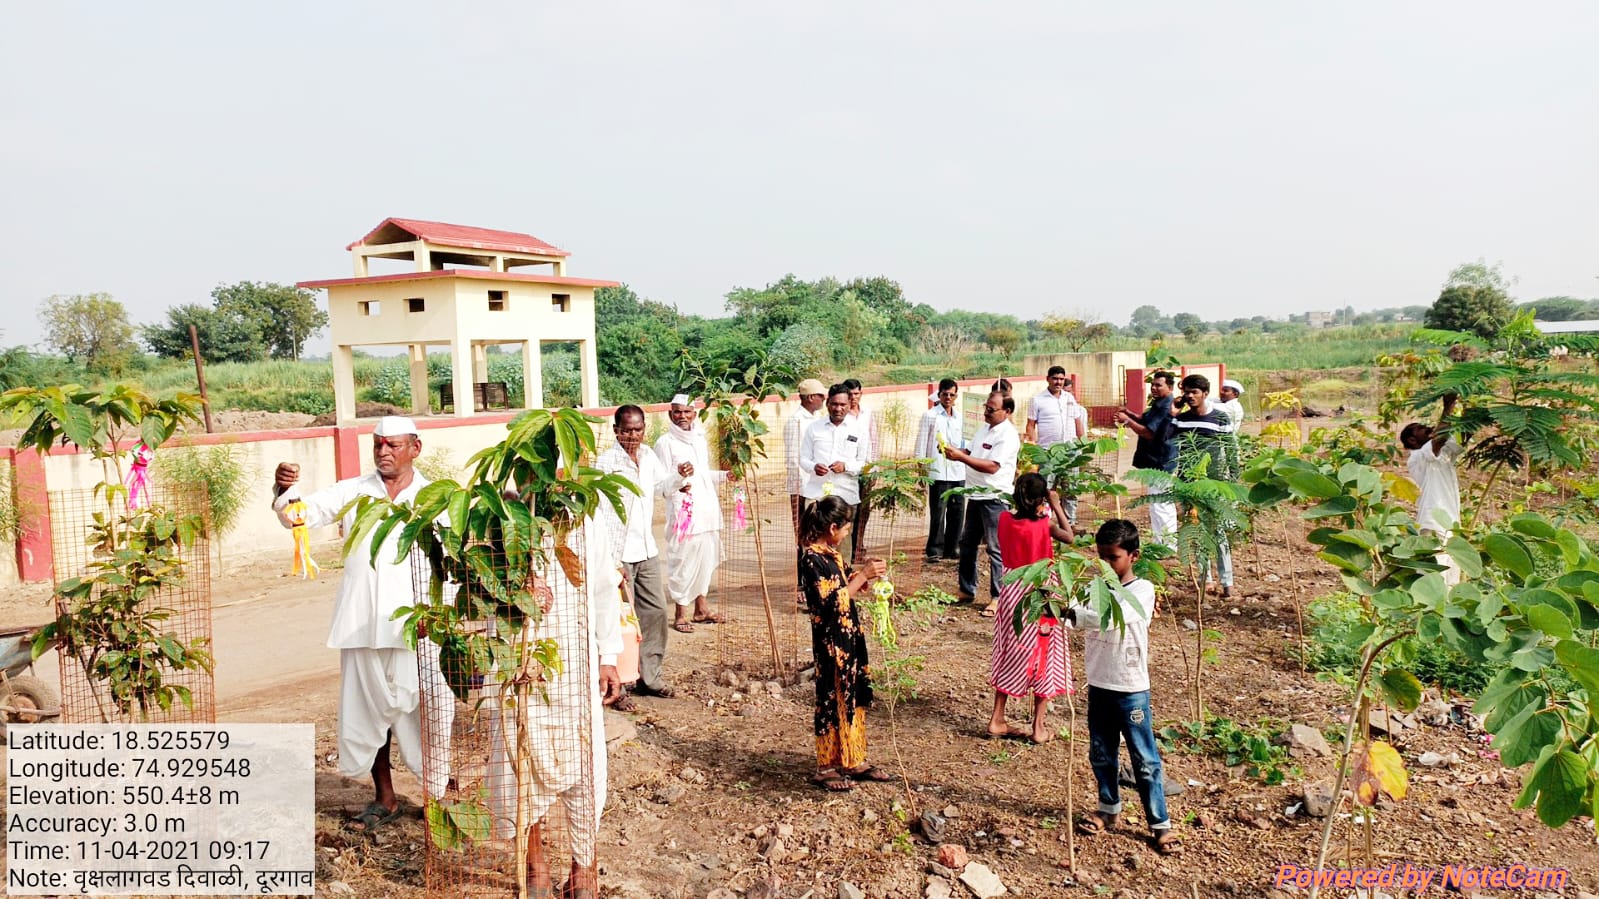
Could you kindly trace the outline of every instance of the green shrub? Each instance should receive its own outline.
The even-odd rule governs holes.
[[[206,493],[211,535],[216,538],[225,535],[236,525],[249,490],[249,481],[256,474],[245,466],[236,447],[226,444],[205,447],[188,447],[166,450],[157,455],[153,470],[158,482],[178,488],[203,488]]]
[[[1312,624],[1305,651],[1305,663],[1308,668],[1340,678],[1354,678],[1359,668],[1358,642],[1346,638],[1360,622],[1360,607],[1357,599],[1349,593],[1336,593],[1312,602],[1308,609]],[[1411,671],[1424,683],[1469,696],[1477,696],[1497,672],[1497,667],[1472,662],[1441,642],[1426,641],[1413,636],[1397,642],[1389,651],[1391,660],[1413,659]]]

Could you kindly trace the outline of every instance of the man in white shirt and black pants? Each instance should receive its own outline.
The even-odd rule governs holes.
[[[851,521],[860,502],[859,475],[872,456],[866,433],[856,422],[849,420],[850,390],[842,384],[836,384],[829,388],[826,404],[827,418],[811,423],[801,442],[800,465],[808,473],[800,495],[808,504],[829,495],[837,496],[851,507]],[[843,558],[851,558],[858,535],[852,533],[840,551]]]
[[[978,581],[976,558],[978,544],[986,541],[990,565],[990,608],[999,596],[1004,571],[998,539],[998,526],[1001,513],[1008,508],[1014,485],[1020,437],[1010,419],[1015,407],[1014,400],[996,391],[988,395],[983,412],[985,424],[972,439],[969,450],[951,446],[943,452],[946,458],[966,465],[969,469],[966,475],[967,486],[984,488],[982,492],[969,496],[959,547],[959,599],[974,600]]]
[[[1031,398],[1029,403],[1025,437],[1026,441],[1047,448],[1059,443],[1070,443],[1085,438],[1088,418],[1087,411],[1078,401],[1070,389],[1071,380],[1064,367],[1057,365],[1049,368],[1047,374],[1047,389]],[[1062,513],[1072,524],[1076,522],[1077,500],[1076,496],[1062,496],[1060,500]]]
[[[944,560],[955,560],[958,555],[957,545],[963,522],[965,502],[961,496],[945,501],[944,494],[965,484],[966,465],[946,458],[941,454],[941,446],[964,447],[962,415],[955,408],[959,385],[952,379],[946,378],[939,382],[935,405],[922,418],[914,451],[915,458],[932,458],[928,494],[929,527],[925,550],[927,563],[935,563]]]
[[[799,462],[801,445],[806,431],[812,423],[825,417],[822,410],[826,396],[826,387],[817,379],[804,379],[798,384],[796,393],[800,404],[785,424],[784,435],[785,471],[791,509],[791,517],[797,539],[799,532],[799,520],[803,499],[802,492],[808,473]]]

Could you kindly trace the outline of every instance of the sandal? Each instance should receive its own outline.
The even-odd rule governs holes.
[[[997,612],[998,606],[998,601],[992,602],[983,608],[980,613],[981,617],[988,618],[994,618]]]
[[[672,629],[680,633],[689,634],[695,633],[695,629],[692,623],[688,621],[678,621],[671,624]]]
[[[812,783],[830,792],[847,792],[854,789],[854,784],[851,780],[847,779],[836,769],[830,769],[824,772],[818,772],[809,779]]]
[[[363,811],[347,822],[346,828],[355,832],[365,834],[372,834],[380,827],[396,820],[402,815],[401,808],[398,804],[392,811],[374,800]]]
[[[624,691],[623,695],[608,707],[619,712],[633,712],[638,711],[638,705],[633,701],[632,696]]]
[[[1159,854],[1170,856],[1179,855],[1183,852],[1181,839],[1170,827],[1157,832],[1153,842],[1154,847]]]
[[[714,613],[701,616],[696,616],[692,618],[692,623],[697,624],[722,624],[726,622],[726,618],[720,614]]]
[[[632,689],[633,694],[639,696],[665,698],[671,698],[675,697],[676,693],[675,689],[669,686],[651,687],[641,683]]]
[[[1003,732],[985,731],[986,738],[993,739],[1024,740],[1030,738],[1030,731],[1020,727],[1012,726]]]
[[[1078,822],[1077,827],[1078,832],[1086,836],[1096,836],[1114,829],[1116,824],[1116,816],[1095,812]]]
[[[894,775],[874,765],[868,765],[857,769],[839,769],[839,773],[854,781],[863,782],[891,782],[896,779]]]

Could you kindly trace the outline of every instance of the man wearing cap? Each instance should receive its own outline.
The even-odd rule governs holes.
[[[653,534],[654,503],[657,495],[671,497],[681,490],[656,454],[641,448],[646,427],[643,410],[634,404],[618,407],[612,421],[617,442],[597,458],[596,469],[624,476],[638,488],[638,494],[624,491],[621,495],[626,519],[619,521],[609,503],[602,503],[599,518],[612,532],[612,547],[633,596],[640,634],[638,695],[670,697],[676,692],[663,681],[662,670],[668,635],[667,596],[657,543]],[[615,705],[625,711],[633,704],[624,694]]]
[[[391,532],[374,558],[369,537],[346,556],[326,646],[340,650],[341,682],[338,722],[338,753],[341,773],[351,777],[371,772],[376,798],[350,823],[366,833],[399,817],[400,805],[392,783],[390,745],[397,742],[402,761],[420,777],[424,777],[424,748],[422,743],[421,698],[427,697],[430,741],[428,751],[439,764],[428,766],[433,776],[424,778],[424,791],[433,798],[443,795],[450,767],[449,740],[456,702],[440,671],[437,645],[423,639],[415,652],[406,647],[401,621],[393,619],[396,610],[427,600],[413,589],[417,581],[410,559],[397,561],[399,530]],[[366,496],[398,503],[412,502],[429,480],[413,467],[422,447],[415,423],[407,417],[383,417],[373,431],[373,472],[339,482],[303,497],[298,487],[299,465],[283,462],[276,467],[273,507],[285,529],[294,526],[287,509],[295,500],[304,503],[304,523],[312,528],[330,526],[355,499]],[[347,534],[354,524],[354,511],[344,515],[343,526]],[[424,673],[431,680],[424,691],[421,679]],[[431,655],[419,666],[418,652]]]
[[[849,420],[850,390],[843,383],[830,386],[826,401],[827,417],[811,423],[801,442],[800,463],[807,473],[801,496],[809,503],[830,495],[838,497],[850,506],[852,519],[861,499],[859,488],[859,475],[871,457],[868,437],[856,421]],[[852,529],[846,540],[848,547],[840,547],[841,555],[849,559],[858,543],[859,535]]]
[[[1070,443],[1082,439],[1086,434],[1088,417],[1086,409],[1079,403],[1071,390],[1071,379],[1063,366],[1055,365],[1047,370],[1047,389],[1035,395],[1029,402],[1025,435],[1025,441],[1046,448],[1061,443]],[[1069,522],[1076,523],[1077,500],[1075,496],[1059,497],[1061,513]]]
[[[819,380],[812,378],[803,380],[796,386],[800,407],[788,418],[784,431],[785,469],[791,509],[791,517],[797,538],[799,531],[799,517],[803,498],[801,494],[807,473],[799,461],[800,446],[807,428],[814,422],[823,417],[822,407],[825,402],[827,389]]]
[[[929,563],[958,559],[958,542],[964,516],[965,500],[959,496],[946,500],[944,494],[965,484],[966,464],[945,457],[941,451],[945,446],[964,447],[962,415],[956,409],[958,386],[955,380],[946,377],[939,382],[934,405],[922,416],[914,451],[915,457],[921,459],[932,458],[928,495],[929,527],[925,550],[926,559]]]
[[[1240,398],[1245,392],[1240,382],[1231,379],[1223,380],[1219,393],[1222,401],[1217,404],[1217,408],[1228,416],[1229,422],[1227,432],[1233,434],[1239,433],[1245,414]]]
[[[696,624],[721,624],[725,618],[710,611],[706,595],[715,572],[724,557],[721,536],[723,517],[716,486],[729,480],[729,472],[711,467],[707,437],[688,395],[680,393],[672,398],[666,432],[653,447],[668,476],[673,498],[668,505],[665,556],[668,592],[676,606],[673,629],[683,633],[694,633]]]

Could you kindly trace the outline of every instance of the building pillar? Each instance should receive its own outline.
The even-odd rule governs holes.
[[[429,385],[427,363],[427,346],[423,344],[412,344],[408,346],[411,411],[414,415],[426,415],[430,410]]]
[[[334,386],[335,410],[335,423],[342,424],[352,422],[356,416],[356,407],[353,368],[353,348],[348,345],[338,345],[333,347],[331,354]]]
[[[599,406],[597,354],[594,339],[580,340],[580,352],[581,370],[580,374],[581,392],[581,406],[585,408],[594,408]]]
[[[419,240],[414,243],[413,257],[414,255],[414,267],[416,272],[426,272],[432,270],[430,251],[424,242]]]
[[[471,357],[473,377],[474,382],[480,383],[488,381],[487,344],[479,342],[473,342],[471,346]]]
[[[454,406],[454,416],[459,417],[471,417],[474,413],[473,346],[470,340],[458,337],[451,344],[452,387]]]
[[[526,340],[522,345],[524,392],[526,409],[543,408],[541,343],[536,340]]]
[[[369,266],[367,257],[359,248],[352,252],[353,258],[354,277],[363,278],[368,277]]]
[[[502,255],[495,255],[491,261],[490,270],[496,272],[506,272],[505,257]]]
[[[559,277],[564,277],[566,274],[566,266],[564,258],[558,258],[554,263],[554,274]]]
[[[347,426],[334,426],[335,480],[343,480],[361,476],[361,454],[359,440],[360,433],[357,426],[351,424]]]
[[[15,508],[18,515],[17,536],[15,546],[18,575],[22,582],[49,582],[53,576],[53,539],[50,515],[48,488],[43,458],[35,450],[17,450],[12,457],[11,483],[14,488]]]

